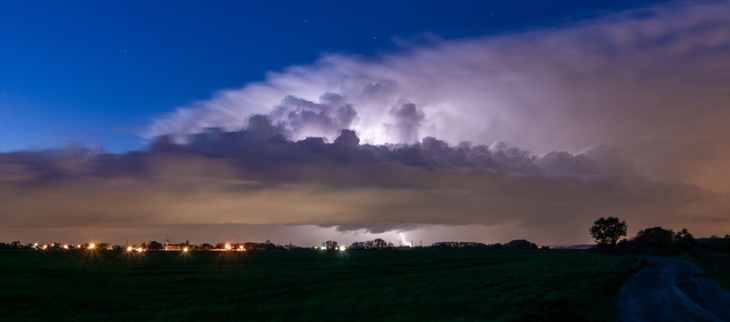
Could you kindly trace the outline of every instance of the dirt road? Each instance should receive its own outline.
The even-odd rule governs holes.
[[[645,267],[628,280],[622,287],[617,298],[618,321],[623,322],[656,321],[711,321],[726,322],[730,321],[730,292],[726,291],[714,280],[706,275],[700,268],[693,264],[679,260],[658,257],[642,256],[645,261]]]

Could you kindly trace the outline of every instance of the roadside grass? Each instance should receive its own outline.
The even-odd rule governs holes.
[[[730,291],[730,253],[720,253],[698,252],[687,254],[683,254],[678,257],[677,258],[691,262],[697,265],[705,271],[710,276],[719,282],[725,289]]]
[[[635,256],[602,255],[579,251],[423,250],[395,251],[396,250],[331,252],[309,250],[257,252],[149,252],[141,254],[92,251],[50,252],[32,251],[0,251],[0,315],[4,321],[349,321],[608,321],[614,318],[613,300],[624,281],[641,267]]]

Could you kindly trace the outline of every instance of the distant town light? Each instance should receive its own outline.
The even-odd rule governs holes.
[[[225,249],[230,250],[232,249],[230,248],[232,248],[230,244],[226,244],[225,247]]]
[[[340,246],[339,249],[341,251],[345,251],[346,250],[345,246]]]
[[[186,247],[187,248],[183,248],[183,252],[188,252],[188,248]]]
[[[94,249],[96,245],[94,244],[96,243],[90,243],[88,247],[88,249]]]
[[[69,247],[70,246],[66,245],[61,246],[65,249],[69,249]]]
[[[127,251],[130,252],[134,249],[131,247],[127,247]]]

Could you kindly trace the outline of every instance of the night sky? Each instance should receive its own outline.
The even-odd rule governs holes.
[[[187,1],[123,2],[93,1],[69,3],[41,1],[0,4],[0,242],[138,242],[169,239],[173,242],[270,241],[311,246],[331,238],[345,244],[379,237],[387,240],[504,242],[522,238],[544,245],[591,243],[588,228],[597,217],[616,216],[627,221],[630,235],[648,227],[687,228],[697,237],[730,233],[730,25],[730,2],[638,1],[335,1],[299,2],[259,1],[207,3]]]

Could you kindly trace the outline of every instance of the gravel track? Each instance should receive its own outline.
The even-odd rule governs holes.
[[[622,286],[616,301],[619,322],[662,321],[709,321],[726,322],[730,321],[730,293],[695,265],[681,260],[648,256],[641,256],[646,265]]]

